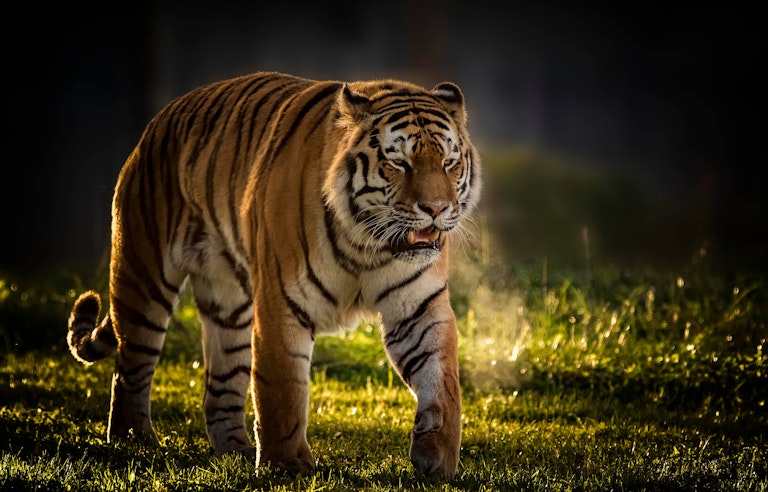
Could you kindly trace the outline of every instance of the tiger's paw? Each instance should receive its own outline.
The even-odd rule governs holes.
[[[461,432],[459,419],[444,420],[442,411],[436,407],[430,407],[417,413],[414,427],[411,433],[410,459],[416,470],[424,475],[445,478],[449,478],[455,475],[458,464]]]
[[[297,452],[295,451],[285,454],[273,454],[265,453],[263,449],[260,457],[257,461],[261,466],[265,466],[279,473],[283,473],[289,476],[295,476],[299,474],[306,476],[312,475],[315,470],[315,465],[313,456],[308,446],[305,443]]]
[[[113,422],[109,425],[107,440],[109,443],[124,442],[136,442],[147,446],[160,447],[160,442],[154,430],[151,425],[147,428],[146,426],[126,426]]]
[[[304,476],[309,476],[315,473],[315,466],[313,462],[303,460],[299,458],[282,461],[271,461],[267,463],[267,466],[278,473],[282,473],[290,477],[294,477],[300,474]]]

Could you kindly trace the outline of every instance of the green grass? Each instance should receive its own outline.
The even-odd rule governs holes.
[[[11,402],[0,410],[3,429],[0,485],[11,491],[38,487],[43,490],[346,490],[398,490],[402,488],[434,490],[611,490],[766,490],[765,420],[738,423],[748,415],[701,415],[662,407],[653,401],[624,400],[605,395],[568,390],[500,392],[465,391],[464,436],[460,473],[455,479],[440,484],[415,476],[407,460],[407,433],[412,420],[413,400],[400,385],[342,383],[317,372],[312,385],[309,435],[319,464],[316,477],[289,479],[264,470],[257,473],[252,464],[236,457],[214,458],[206,441],[200,404],[202,368],[191,363],[165,362],[158,372],[152,409],[164,444],[157,450],[128,445],[112,446],[104,441],[110,369],[106,364],[83,370],[66,354],[59,353],[43,358],[38,354],[10,357],[2,371],[4,401]]]
[[[155,450],[129,444],[111,445],[105,440],[112,363],[105,361],[85,369],[69,355],[63,343],[67,310],[82,281],[68,275],[47,284],[24,285],[13,279],[0,283],[0,328],[5,346],[0,363],[0,488],[7,490],[701,490],[768,490],[768,364],[765,357],[768,287],[761,275],[714,275],[696,265],[674,274],[609,268],[586,275],[549,275],[543,262],[510,268],[470,256],[470,260],[455,265],[451,291],[459,322],[464,431],[459,472],[453,480],[435,481],[416,475],[408,460],[408,432],[414,416],[414,400],[387,364],[376,324],[364,324],[351,333],[318,339],[315,351],[308,436],[318,464],[315,476],[289,478],[236,457],[215,458],[206,439],[201,405],[203,368],[194,308],[187,293],[174,319],[153,389],[153,417],[163,445]]]

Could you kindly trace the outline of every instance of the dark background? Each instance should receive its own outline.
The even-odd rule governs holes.
[[[15,14],[7,14],[4,38],[5,126],[0,191],[0,271],[22,274],[93,269],[104,259],[108,244],[110,199],[118,172],[150,118],[171,99],[203,83],[258,70],[277,70],[311,78],[348,80],[383,77],[401,77],[429,86],[446,79],[459,83],[465,94],[470,114],[470,129],[481,152],[523,147],[533,154],[555,155],[568,166],[619,176],[631,183],[644,199],[656,203],[653,214],[693,215],[703,227],[659,230],[651,249],[641,244],[648,262],[687,257],[690,245],[704,240],[721,269],[765,270],[768,221],[765,172],[766,35],[756,8],[728,8],[628,6],[600,8],[539,3],[534,8],[483,2],[406,1],[302,4],[291,2],[165,2],[114,4],[103,10],[22,5]],[[632,224],[616,227],[617,243]]]

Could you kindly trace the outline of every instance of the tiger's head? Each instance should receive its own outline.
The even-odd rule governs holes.
[[[399,260],[428,264],[438,258],[449,234],[462,234],[464,220],[471,214],[479,199],[481,184],[481,175],[478,156],[468,137],[463,94],[456,84],[443,82],[430,91],[408,83],[396,81],[346,83],[339,92],[337,103],[338,115],[336,126],[342,137],[324,187],[327,205],[333,210],[352,244],[373,254],[390,253]]]

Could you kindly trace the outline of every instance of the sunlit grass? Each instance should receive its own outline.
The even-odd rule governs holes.
[[[312,381],[309,436],[318,462],[316,477],[290,479],[268,470],[257,472],[253,465],[238,457],[214,458],[205,438],[200,392],[190,388],[188,381],[201,381],[200,369],[188,362],[166,362],[161,365],[154,390],[155,424],[162,438],[162,448],[150,449],[128,444],[113,446],[104,442],[110,365],[95,365],[86,370],[60,352],[43,358],[38,355],[10,356],[1,370],[3,401],[15,402],[0,409],[2,453],[0,460],[0,483],[7,490],[41,487],[47,490],[196,490],[225,489],[250,490],[398,490],[405,488],[436,490],[496,490],[520,487],[531,490],[603,490],[613,488],[632,490],[766,490],[766,442],[758,432],[765,427],[765,418],[755,418],[752,429],[702,426],[682,412],[662,408],[652,401],[621,401],[605,396],[568,391],[549,391],[485,392],[464,390],[464,439],[459,475],[448,483],[435,483],[415,475],[407,461],[407,433],[413,417],[413,402],[408,391],[371,382],[363,385],[337,381],[318,371]]]
[[[455,263],[451,288],[459,325],[464,431],[459,474],[448,482],[435,482],[416,475],[408,461],[408,432],[413,420],[415,402],[386,361],[378,325],[366,324],[347,334],[317,337],[311,385],[309,437],[319,469],[313,477],[289,478],[254,466],[240,457],[215,458],[205,435],[202,401],[204,371],[196,310],[187,291],[173,319],[153,388],[153,416],[161,441],[160,449],[108,444],[105,439],[112,363],[105,361],[85,369],[68,354],[63,340],[72,299],[84,282],[71,275],[32,285],[4,277],[0,287],[0,489],[13,490],[489,490],[768,490],[768,378],[765,354],[768,313],[768,287],[761,275],[717,276],[694,264],[677,272],[629,271],[613,268],[554,277],[543,260],[523,265],[498,264],[494,259],[470,256],[469,261]]]

